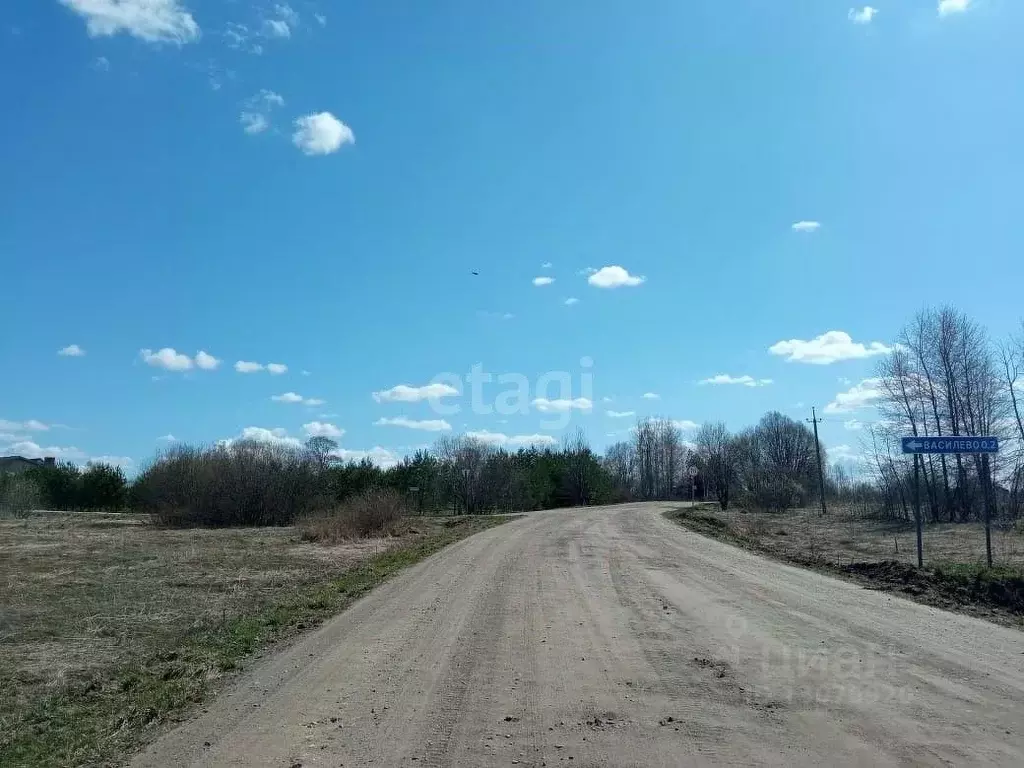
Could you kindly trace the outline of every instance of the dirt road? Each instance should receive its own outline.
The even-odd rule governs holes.
[[[138,766],[476,766],[889,765],[1024,765],[1024,633],[941,611],[773,562],[686,531],[660,516],[666,505],[636,504],[579,511],[539,513],[469,538],[403,574],[285,652],[258,663],[195,720],[169,733],[135,761]]]

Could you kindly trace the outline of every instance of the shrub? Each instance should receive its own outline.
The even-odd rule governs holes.
[[[206,448],[180,446],[160,456],[139,475],[131,491],[132,504],[140,510],[151,513],[158,524],[175,527],[211,526],[288,525],[326,505],[321,473],[305,451],[290,446],[253,441],[240,441]]]
[[[102,463],[90,463],[80,477],[79,506],[84,509],[97,510],[112,510],[119,511],[125,509],[128,496],[127,492],[128,486],[126,478],[120,467]]]
[[[299,522],[303,538],[307,540],[328,543],[333,543],[359,537],[364,537],[389,531],[406,512],[403,497],[394,491],[373,489],[356,495],[346,500],[329,512],[319,512],[306,517]]]
[[[40,507],[41,495],[38,485],[32,478],[22,474],[11,474],[7,475],[0,475],[0,517],[26,517],[31,511]]]

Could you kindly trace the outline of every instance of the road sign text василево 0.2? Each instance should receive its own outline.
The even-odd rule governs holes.
[[[902,451],[906,454],[956,454],[999,453],[999,442],[997,437],[949,436],[951,437],[902,437]]]

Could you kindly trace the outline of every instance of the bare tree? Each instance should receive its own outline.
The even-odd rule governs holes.
[[[694,437],[697,465],[704,479],[705,488],[714,494],[722,510],[728,509],[732,491],[737,482],[736,449],[734,440],[723,422],[703,424]]]
[[[338,443],[334,440],[325,436],[313,436],[308,439],[305,445],[308,453],[321,473],[328,469],[335,460],[335,453],[338,448]]]

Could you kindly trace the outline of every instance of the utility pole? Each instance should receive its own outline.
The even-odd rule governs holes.
[[[819,421],[816,416],[816,410],[812,405],[812,417],[811,421],[813,425],[816,452],[819,483],[819,492],[822,515],[826,515],[827,511],[825,495],[825,485],[820,446],[817,428]]]

